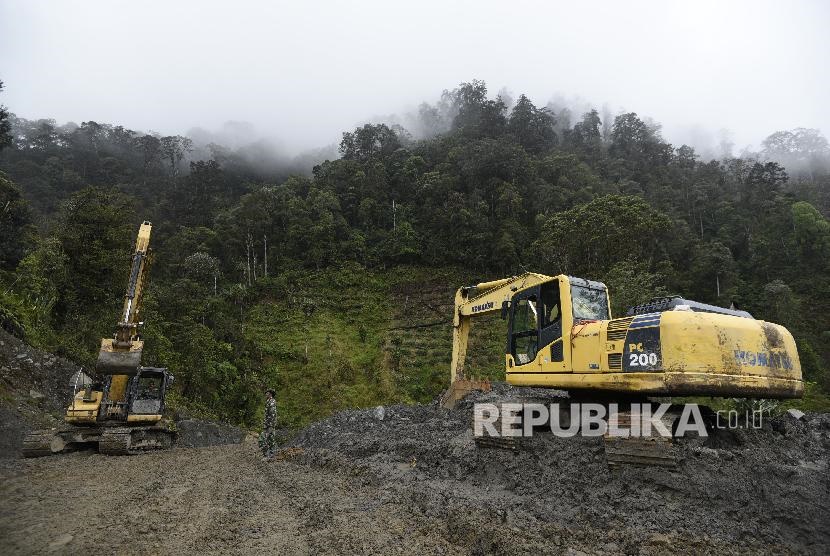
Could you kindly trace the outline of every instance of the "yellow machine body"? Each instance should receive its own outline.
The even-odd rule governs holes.
[[[802,396],[804,387],[798,354],[792,335],[780,325],[736,315],[694,311],[684,307],[616,319],[612,319],[607,289],[603,284],[563,275],[553,277],[527,272],[520,276],[459,289],[456,295],[452,370],[452,381],[462,387],[465,380],[463,370],[471,321],[474,316],[499,311],[510,318],[506,357],[506,381],[514,385],[675,396],[696,395],[732,397],[792,398]]]
[[[25,457],[37,457],[66,452],[96,444],[100,454],[115,455],[137,454],[147,450],[172,448],[176,431],[163,423],[166,394],[173,382],[173,376],[166,368],[141,366],[143,343],[139,333],[142,323],[139,318],[144,287],[148,276],[150,250],[149,243],[152,227],[150,222],[146,221],[140,225],[122,309],[113,337],[102,340],[94,373],[88,375],[79,371],[75,376],[75,390],[71,404],[67,408],[64,418],[66,426],[28,433],[24,438],[22,451]]]
[[[94,390],[89,394],[85,389],[76,393],[65,415],[65,422],[75,424],[94,424],[111,420],[118,421],[152,423],[161,420],[161,415],[155,414],[132,415],[127,407],[131,379],[139,373],[141,368],[141,357],[144,344],[139,335],[141,303],[149,269],[150,250],[149,245],[152,229],[151,222],[145,221],[140,225],[136,240],[127,288],[120,317],[113,338],[102,338],[95,370],[99,376],[108,377],[106,391]]]
[[[92,424],[96,423],[98,414],[100,407],[103,394],[101,391],[92,391],[87,398],[85,391],[81,390],[75,394],[72,402],[68,408],[65,417],[66,422],[74,424]]]

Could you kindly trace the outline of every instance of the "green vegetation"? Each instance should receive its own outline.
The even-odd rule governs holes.
[[[771,135],[759,156],[703,161],[690,147],[667,144],[654,124],[630,112],[603,123],[593,110],[571,125],[569,115],[536,107],[523,95],[513,108],[487,96],[485,84],[474,81],[445,92],[439,104],[421,106],[418,140],[398,126],[368,124],[342,135],[341,158],[316,165],[309,176],[279,170],[215,145],[195,146],[186,136],[163,137],[90,121],[60,126],[51,120],[27,121],[0,110],[0,325],[34,344],[91,365],[100,339],[112,333],[129,262],[128,256],[138,224],[146,218],[154,222],[154,261],[144,314],[147,363],[168,366],[176,376],[176,404],[245,424],[256,423],[265,385],[277,386],[281,421],[295,427],[341,408],[433,399],[446,384],[450,356],[452,295],[457,286],[531,270],[552,274],[563,272],[608,282],[617,315],[631,305],[668,292],[727,307],[733,303],[760,318],[787,325],[797,339],[806,378],[813,383],[802,407],[820,407],[830,391],[830,251],[830,166],[826,139],[809,129]],[[471,373],[497,378],[502,374],[503,322],[476,323],[469,362]],[[791,177],[775,159],[794,165]]]

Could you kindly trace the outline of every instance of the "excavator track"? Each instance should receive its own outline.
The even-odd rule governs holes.
[[[99,453],[106,455],[129,455],[131,444],[131,433],[129,429],[124,428],[108,429],[103,433],[99,442],[98,447]]]
[[[498,437],[483,436],[474,438],[478,448],[487,448],[507,450],[518,453],[523,447],[522,439],[513,437]]]
[[[624,466],[657,466],[671,468],[675,468],[678,462],[676,458],[674,446],[669,438],[632,438],[610,439],[606,437],[604,443],[605,453],[609,468],[614,469]]]
[[[660,436],[656,431],[652,430],[651,436],[619,437],[613,437],[608,434],[603,436],[605,453],[609,469],[617,469],[624,466],[656,466],[670,468],[676,468],[678,463],[677,451],[671,437]],[[610,416],[620,428],[630,429],[632,414],[629,410]],[[673,424],[678,415],[672,412],[667,412],[661,419],[669,431],[673,431]]]
[[[655,466],[670,469],[676,468],[679,461],[678,450],[671,437],[660,436],[655,427],[649,436],[618,437],[605,434],[603,438],[603,445],[606,459],[609,469],[614,470],[632,466],[647,467]],[[532,449],[531,438],[519,436],[513,437],[491,436],[485,435],[475,437],[476,446],[481,449],[497,449],[510,451],[517,453],[522,450]],[[632,412],[622,411],[609,416],[618,428],[632,430]],[[680,414],[676,410],[664,413],[661,420],[668,431],[672,431],[674,423]],[[539,403],[544,401],[533,397],[511,399],[510,402],[530,402]],[[501,430],[501,421],[500,417],[495,423],[496,430]]]
[[[514,454],[524,450],[532,449],[532,438],[520,435],[514,436],[491,436],[484,431],[483,435],[474,437],[474,442],[479,449],[496,449],[512,451]],[[538,391],[533,393],[514,395],[509,398],[498,400],[497,404],[525,404],[529,403],[540,404],[547,406],[553,402],[561,403],[568,399],[568,395],[565,391],[547,390],[542,397]],[[473,428],[476,420],[483,419],[481,407],[473,406]],[[502,431],[502,415],[500,414],[493,424],[496,431]],[[488,388],[485,392],[491,389],[488,381]]]
[[[99,453],[107,455],[131,455],[153,450],[171,449],[174,441],[174,432],[158,427],[120,427],[105,430],[99,442]]]
[[[33,431],[24,438],[22,450],[23,456],[28,458],[45,456],[73,451],[97,443],[100,435],[100,428],[94,427],[87,428],[83,427],[64,426],[56,429]]]
[[[32,432],[25,437],[22,450],[23,456],[29,458],[46,456],[73,451],[82,448],[93,448],[97,446],[99,453],[107,455],[130,455],[152,450],[169,449],[173,447],[176,433],[162,426],[150,427],[99,427],[76,427]]]

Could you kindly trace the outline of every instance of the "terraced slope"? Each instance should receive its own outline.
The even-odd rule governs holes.
[[[298,427],[342,409],[401,402],[430,402],[447,386],[451,355],[452,315],[454,291],[461,285],[471,283],[471,278],[456,270],[437,271],[418,268],[401,268],[387,271],[352,269],[282,276],[263,285],[259,303],[247,312],[244,334],[250,345],[250,358],[260,366],[261,380],[280,389],[279,401],[280,419],[288,427]],[[495,378],[503,377],[503,352],[505,324],[498,317],[477,322],[473,329],[468,364],[470,373]]]

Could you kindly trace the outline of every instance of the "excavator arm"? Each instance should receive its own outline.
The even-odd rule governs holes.
[[[466,377],[464,370],[469,336],[473,318],[500,311],[516,292],[553,279],[549,276],[529,272],[521,275],[459,288],[455,296],[453,323],[453,347],[451,367],[451,387],[442,395],[441,403],[444,407],[451,408],[471,390],[490,390],[489,381]]]
[[[144,220],[139,230],[132,259],[130,274],[120,318],[113,338],[102,339],[96,369],[99,374],[108,375],[131,375],[136,373],[140,365],[143,343],[139,335],[139,316],[144,287],[149,268],[149,244],[152,227],[150,222]]]
[[[118,326],[117,337],[120,342],[130,342],[137,334],[138,318],[149,261],[149,243],[152,225],[146,220],[140,227],[132,260],[129,281],[124,301],[121,321]]]

